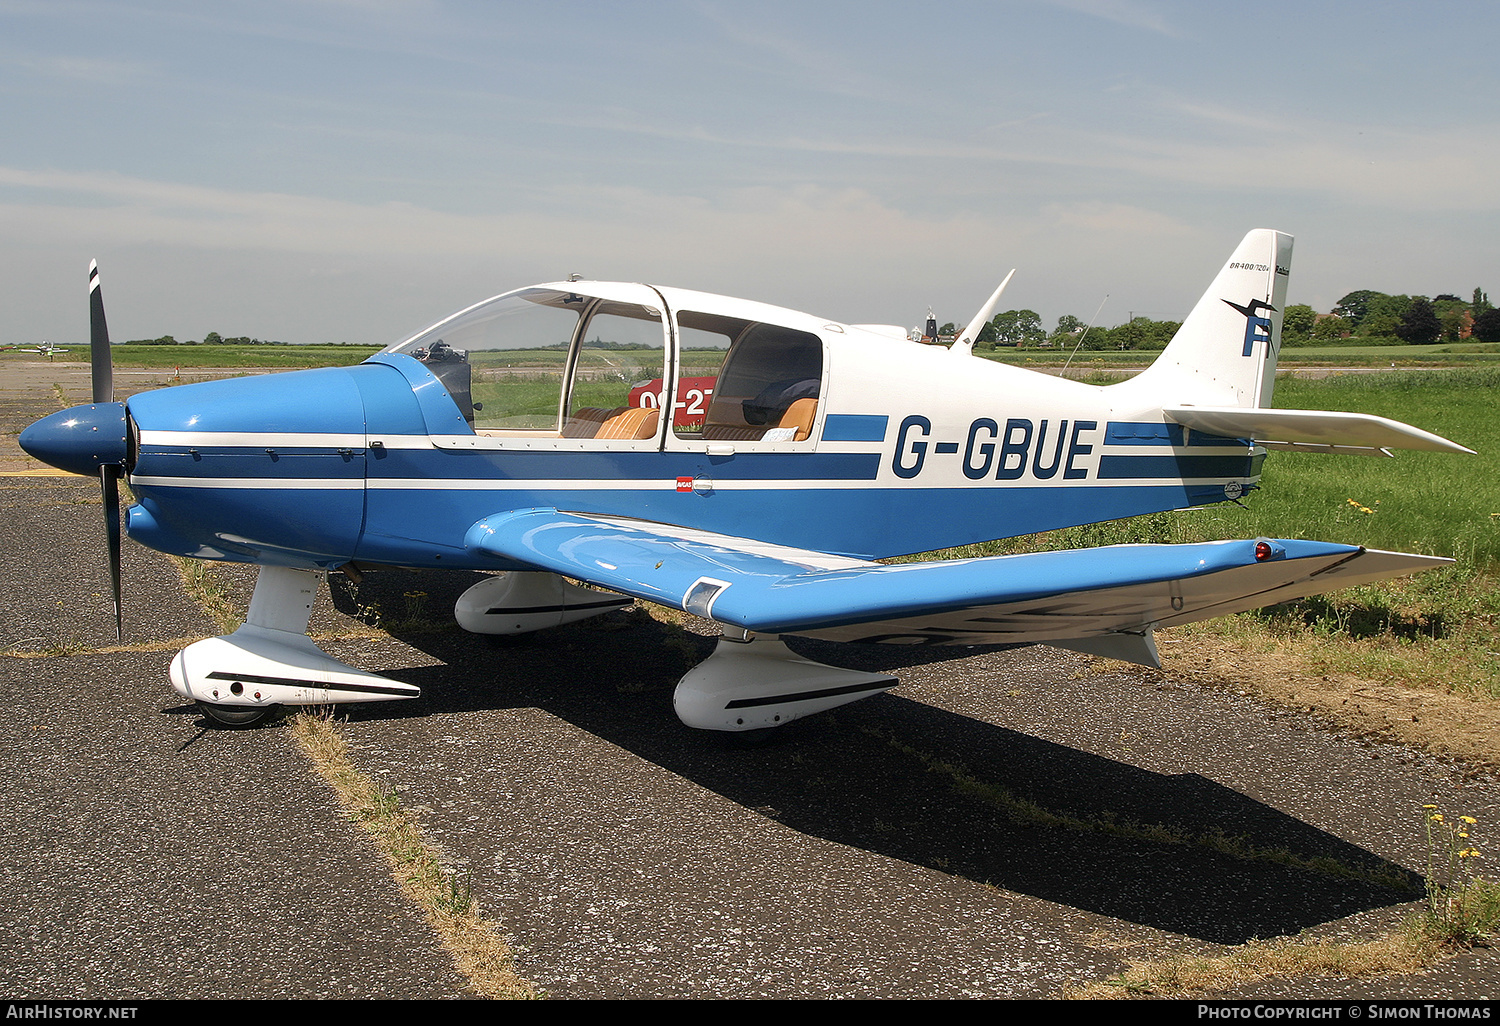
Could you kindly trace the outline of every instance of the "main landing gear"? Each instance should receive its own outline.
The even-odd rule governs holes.
[[[176,655],[170,670],[172,686],[217,725],[242,728],[262,721],[284,705],[321,705],[413,698],[421,694],[417,687],[366,672],[333,659],[316,646],[305,633],[321,574],[308,570],[265,566],[260,570],[246,622],[230,635],[196,642]],[[685,725],[701,729],[739,733],[764,730],[888,690],[899,683],[895,677],[832,667],[794,654],[777,636],[759,636],[727,626],[712,655],[681,678],[674,693],[674,710]],[[557,576],[537,571],[495,575],[468,590],[458,601],[455,612],[461,626],[480,634],[518,634],[571,622],[629,604],[627,597],[577,587]]]
[[[777,637],[755,635],[728,625],[713,654],[681,679],[674,693],[674,708],[680,720],[688,726],[714,731],[745,732],[763,730],[888,690],[899,683],[895,677],[831,667],[796,655]],[[509,572],[493,576],[467,590],[457,602],[455,612],[460,625],[471,632],[489,634],[521,634],[594,616],[631,603],[629,598],[579,587],[554,574],[543,572]]]

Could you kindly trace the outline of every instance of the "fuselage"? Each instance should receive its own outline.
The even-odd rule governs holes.
[[[823,552],[877,558],[1235,498],[1257,483],[1262,452],[1245,440],[1205,436],[1164,420],[1161,410],[1122,403],[1121,390],[1081,384],[759,304],[648,286],[578,281],[522,290],[528,317],[542,308],[561,317],[555,382],[501,363],[501,351],[469,348],[458,361],[447,339],[477,344],[519,299],[502,297],[462,313],[360,365],[193,384],[136,395],[127,403],[131,430],[129,535],[148,546],[181,555],[275,565],[332,567],[349,562],[443,568],[496,568],[495,560],[466,551],[464,534],[476,521],[501,511],[539,507],[627,516]],[[759,426],[753,391],[781,367],[800,386],[807,423],[798,429],[767,427],[779,414],[773,407]],[[615,387],[613,413],[672,408],[671,418],[653,413],[631,437],[612,437],[584,423],[587,388]],[[522,386],[543,393],[540,412],[517,416]],[[609,348],[607,325],[624,325],[632,343]]]

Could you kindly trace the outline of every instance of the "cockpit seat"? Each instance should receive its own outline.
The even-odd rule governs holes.
[[[782,380],[767,385],[753,398],[745,399],[741,404],[743,418],[746,424],[772,426],[786,413],[794,402],[806,398],[817,399],[821,382],[815,377],[811,378]]]
[[[614,413],[606,419],[594,436],[595,439],[628,439],[637,440],[653,438],[656,434],[659,417],[659,410],[653,408],[631,407]]]
[[[794,428],[794,433],[790,440],[803,441],[809,437],[816,414],[817,406],[817,398],[800,398],[793,402],[781,418],[777,427],[783,431]]]
[[[702,430],[702,437],[708,441],[804,441],[809,437],[816,415],[818,399],[814,398],[801,398],[793,402],[774,425],[755,425],[706,422]]]
[[[766,428],[757,426],[726,424],[720,423],[705,423],[702,430],[701,437],[708,441],[734,441],[757,440],[765,433]]]
[[[626,408],[622,407],[611,409],[595,407],[582,407],[571,412],[564,424],[562,431],[562,437],[579,438],[594,438],[603,424],[611,417],[624,412]]]
[[[581,407],[570,413],[563,426],[562,437],[574,438],[639,440],[653,437],[656,433],[659,416],[659,410],[637,407],[618,407],[611,409],[592,407]]]

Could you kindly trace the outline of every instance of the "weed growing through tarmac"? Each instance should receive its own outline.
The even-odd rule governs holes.
[[[424,614],[424,608],[428,595],[426,591],[414,590],[403,593],[406,610],[406,623],[417,623],[423,620]]]
[[[481,917],[473,894],[471,874],[446,866],[442,851],[428,839],[415,815],[403,806],[397,794],[358,770],[349,755],[348,747],[329,712],[303,712],[290,721],[291,732],[313,763],[321,777],[333,788],[351,818],[360,824],[391,864],[393,874],[403,893],[421,909],[460,971],[481,995],[492,998],[525,999],[541,997],[536,988],[516,973],[513,952],[495,924]]]
[[[176,564],[188,594],[225,633],[231,633],[243,623],[243,614],[231,595],[216,566],[208,561],[171,556],[172,561]]]
[[[464,915],[476,909],[476,902],[473,895],[471,870],[466,868],[461,872],[455,869],[446,873],[447,888],[436,895],[435,900],[440,910],[449,915],[456,916]]]
[[[1412,925],[1417,933],[1445,947],[1468,947],[1486,945],[1500,924],[1500,885],[1479,875],[1480,853],[1473,835],[1478,820],[1468,815],[1447,816],[1434,805],[1423,805],[1422,822],[1427,848],[1425,908]]]

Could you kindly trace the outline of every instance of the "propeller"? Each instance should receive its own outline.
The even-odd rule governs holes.
[[[70,473],[100,477],[107,546],[118,638],[123,639],[120,562],[121,550],[121,528],[119,504],[119,481],[129,460],[129,426],[125,405],[113,399],[112,360],[100,289],[97,263],[91,263],[89,277],[91,332],[92,402],[53,413],[22,430],[17,441],[23,450],[40,461]]]
[[[91,340],[91,371],[92,399],[95,404],[114,404],[114,392],[110,344],[102,297],[97,261],[90,261],[89,286]],[[119,507],[119,478],[123,471],[122,464],[102,463],[99,468],[107,550],[118,640],[123,640],[121,589],[121,527]]]

